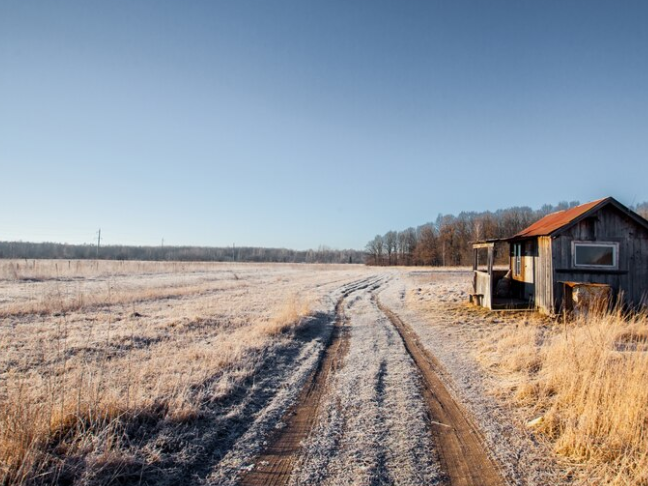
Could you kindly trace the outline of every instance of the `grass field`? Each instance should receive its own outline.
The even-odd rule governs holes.
[[[426,317],[427,323],[443,322],[444,331],[451,332],[452,340],[463,344],[444,344],[449,348],[456,346],[455,353],[466,352],[475,358],[485,376],[487,391],[516,412],[519,426],[546,445],[558,462],[548,467],[564,469],[563,478],[568,483],[595,485],[648,485],[648,318],[642,314],[627,315],[617,310],[580,316],[577,320],[550,319],[534,313],[490,312],[480,308],[465,305],[459,301],[468,291],[469,279],[467,275],[440,282],[433,278],[414,279],[408,301]],[[436,347],[443,345],[444,334],[436,334]],[[461,370],[454,375],[457,380],[464,378]]]
[[[542,324],[533,321],[526,325],[501,329],[496,338],[484,343],[484,353],[489,367],[508,380],[512,380],[509,387],[515,402],[530,412],[529,428],[537,431],[550,441],[555,452],[576,464],[586,464],[593,483],[616,485],[648,485],[648,321],[644,315],[623,316],[619,311],[581,317],[574,322]]]
[[[512,485],[648,485],[648,324],[646,316],[612,312],[568,322],[544,318],[532,313],[494,313],[465,304],[471,275],[466,269],[380,269],[346,265],[227,264],[147,262],[3,260],[0,265],[0,484],[203,484],[234,484],[233,475],[245,470],[299,394],[321,357],[335,320],[344,318],[349,330],[345,347],[326,385],[313,433],[308,438],[293,483],[305,478],[323,486],[340,481],[363,484],[415,484],[423,477],[443,483],[434,446],[428,439],[430,428],[419,392],[420,377],[388,319],[375,307],[377,298],[410,324],[422,348],[436,357],[444,368],[441,378],[478,425],[490,455],[496,459]]]
[[[0,483],[20,483],[37,478],[55,482],[63,476],[79,476],[85,470],[106,470],[106,475],[134,461],[126,443],[131,435],[143,434],[132,429],[145,422],[150,429],[162,422],[181,424],[202,414],[208,402],[215,403],[229,394],[256,370],[261,355],[278,342],[288,338],[306,317],[318,311],[329,290],[362,273],[362,268],[309,265],[238,265],[92,261],[29,261],[0,261],[0,317],[0,465]],[[156,449],[137,454],[139,461],[155,463]]]

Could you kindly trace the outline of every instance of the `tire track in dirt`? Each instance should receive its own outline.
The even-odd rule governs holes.
[[[318,408],[328,389],[327,385],[330,374],[341,367],[349,346],[349,328],[344,311],[345,300],[353,293],[371,287],[374,291],[379,285],[380,279],[370,278],[344,286],[335,307],[336,320],[328,343],[319,364],[302,390],[297,403],[283,418],[284,427],[276,431],[268,440],[268,445],[255,461],[255,467],[250,471],[242,475],[238,482],[239,486],[287,486],[296,461],[302,450],[302,442],[309,434],[313,427],[318,414]]]
[[[427,406],[420,393],[420,379],[417,369],[391,322],[377,307],[372,298],[371,289],[353,295],[346,303],[345,309],[349,322],[349,350],[342,369],[330,378],[328,391],[320,405],[315,426],[306,440],[290,481],[290,486],[409,486],[440,485],[440,471],[430,431]]]
[[[398,332],[407,350],[421,373],[423,387],[422,392],[429,408],[431,429],[436,442],[442,469],[447,477],[447,484],[454,486],[502,486],[507,484],[496,465],[489,456],[476,426],[471,422],[462,408],[454,399],[440,378],[442,367],[434,357],[423,348],[413,331],[393,312],[382,304],[374,294],[376,305],[389,319]]]

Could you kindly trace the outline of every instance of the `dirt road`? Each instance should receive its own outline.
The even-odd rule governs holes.
[[[406,323],[381,303],[378,296],[390,279],[368,279],[345,289],[336,307],[336,324],[321,362],[307,382],[296,405],[282,418],[283,427],[269,436],[267,444],[248,472],[240,477],[239,484],[246,486],[317,485],[425,485],[494,486],[506,483],[485,449],[479,432],[466,413],[448,391],[439,375],[440,365],[418,342],[416,336]]]
[[[416,364],[422,376],[423,386],[423,395],[429,408],[432,433],[436,442],[442,467],[447,476],[449,484],[465,486],[491,486],[505,484],[496,466],[489,457],[486,451],[478,429],[472,422],[464,410],[453,398],[445,386],[440,376],[443,371],[438,361],[420,344],[416,335],[408,325],[403,322],[401,318],[389,309],[378,303],[378,307],[385,313],[398,331],[408,352]]]
[[[374,278],[348,286],[344,289],[335,307],[336,317],[334,327],[320,363],[309,378],[301,393],[297,404],[284,417],[285,426],[276,431],[269,439],[269,444],[258,458],[255,467],[241,478],[239,485],[244,486],[283,485],[288,484],[296,461],[302,450],[302,443],[309,435],[317,418],[319,406],[326,391],[331,373],[340,368],[348,350],[349,342],[348,336],[349,332],[348,322],[344,312],[345,300],[349,295],[378,284]]]

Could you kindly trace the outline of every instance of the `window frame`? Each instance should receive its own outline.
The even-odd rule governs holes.
[[[609,270],[618,270],[619,266],[619,242],[607,241],[572,241],[572,267],[575,269],[586,269]],[[590,264],[581,264],[577,263],[576,255],[577,247],[603,247],[612,248],[612,255],[613,263],[612,265]]]
[[[522,261],[522,242],[518,242],[513,244],[514,254],[514,276],[520,276],[522,272],[521,273]]]

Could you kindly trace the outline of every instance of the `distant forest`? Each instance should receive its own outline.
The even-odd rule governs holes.
[[[564,201],[555,206],[547,204],[536,210],[526,207],[514,207],[493,212],[462,212],[457,216],[440,214],[434,223],[428,223],[415,228],[411,227],[401,231],[389,231],[383,235],[376,235],[366,246],[366,263],[370,265],[415,265],[448,266],[471,265],[473,256],[471,243],[475,241],[510,237],[550,213],[579,205],[578,201],[568,202]],[[648,219],[648,201],[630,208]]]
[[[151,246],[117,246],[77,245],[54,243],[0,242],[0,258],[53,259],[91,259],[126,260],[175,261],[253,262],[312,263],[364,263],[366,253],[355,250],[337,250],[322,246],[315,250],[299,251],[281,248],[235,247]]]
[[[322,246],[315,250],[298,251],[283,248],[237,247],[151,246],[93,245],[76,245],[61,243],[36,243],[17,241],[0,241],[0,258],[25,259],[91,259],[165,261],[262,262],[298,263],[366,263],[370,265],[412,265],[449,266],[470,265],[472,261],[472,242],[486,239],[510,237],[547,214],[579,205],[579,201],[561,202],[557,206],[545,205],[536,210],[526,207],[515,207],[489,212],[461,212],[458,216],[439,214],[435,221],[400,231],[389,231],[382,235],[377,235],[367,243],[365,251],[351,250],[338,250]],[[630,208],[648,219],[648,201]]]

